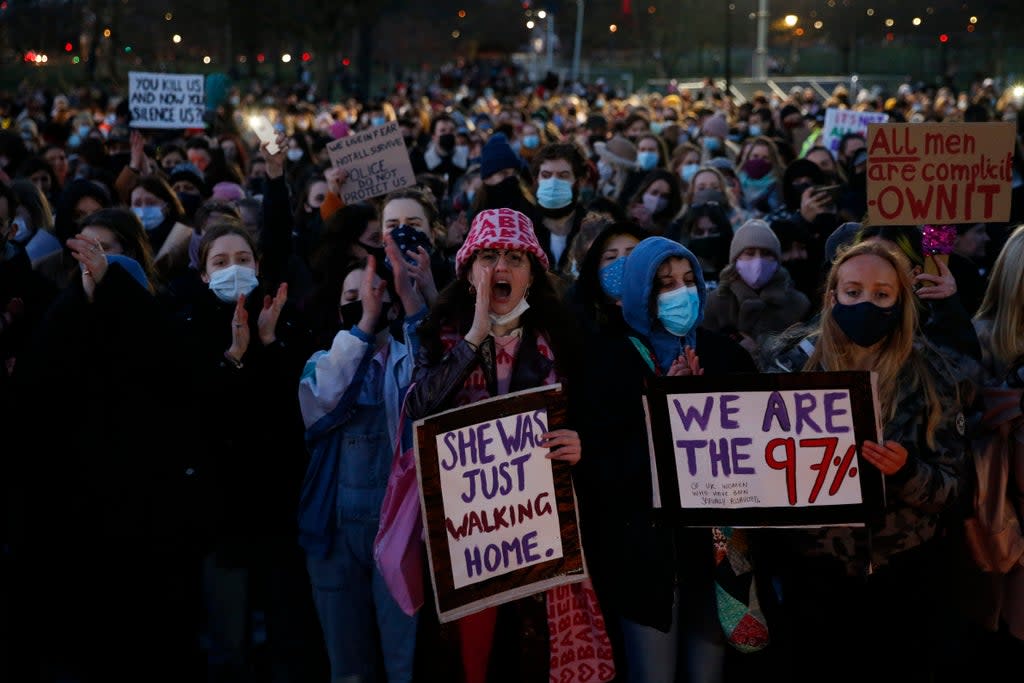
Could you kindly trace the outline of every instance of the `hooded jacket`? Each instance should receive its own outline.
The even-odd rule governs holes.
[[[663,373],[667,371],[675,359],[690,345],[696,350],[696,328],[703,320],[707,295],[707,291],[699,261],[690,251],[678,243],[663,237],[651,237],[640,242],[626,261],[623,279],[622,305],[624,318],[629,327],[644,338],[653,350]],[[673,336],[656,318],[652,319],[649,306],[652,297],[653,285],[658,268],[670,257],[685,258],[692,266],[696,280],[699,302],[699,311],[693,327],[684,337]]]

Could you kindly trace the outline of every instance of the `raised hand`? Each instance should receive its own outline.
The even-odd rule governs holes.
[[[93,302],[96,286],[103,279],[108,268],[107,260],[101,243],[97,240],[92,239],[80,233],[68,240],[67,245],[71,251],[73,256],[80,264],[83,288],[89,301]]]
[[[667,374],[669,376],[699,376],[704,374],[704,370],[700,367],[699,358],[691,346],[686,346],[683,354],[681,354],[673,362]]]
[[[360,287],[360,300],[362,304],[362,317],[358,325],[359,329],[368,336],[373,336],[376,331],[376,326],[383,309],[383,298],[388,285],[376,275],[376,258],[371,254],[367,259],[367,264]]]
[[[288,289],[287,283],[282,283],[279,287],[275,296],[265,295],[262,309],[259,316],[257,325],[260,339],[264,345],[272,344],[276,339],[276,328],[282,308],[286,302]]]
[[[226,354],[237,363],[240,363],[248,348],[250,341],[250,332],[248,322],[248,313],[245,307],[246,295],[239,295],[232,319],[232,343]]]
[[[287,138],[283,133],[277,133],[276,138],[276,144],[279,151],[275,154],[271,154],[268,150],[268,143],[260,143],[260,150],[261,155],[266,161],[268,179],[280,178],[284,173],[284,168],[286,160]]]
[[[944,259],[939,259],[933,254],[928,254],[924,257],[932,260],[938,269],[938,275],[927,273],[921,273],[915,277],[915,283],[930,283],[925,286],[920,286],[917,290],[918,297],[922,299],[946,299],[957,292],[957,286],[956,281]]]
[[[411,315],[419,311],[425,303],[425,299],[422,293],[416,286],[410,265],[399,251],[397,244],[389,233],[384,234],[385,252],[390,262],[394,276],[395,290],[403,305],[406,315]]]
[[[465,338],[467,342],[477,347],[489,336],[491,326],[490,315],[490,301],[493,278],[493,266],[482,266],[482,273],[477,282],[472,282],[472,273],[470,277],[476,298],[473,323]]]

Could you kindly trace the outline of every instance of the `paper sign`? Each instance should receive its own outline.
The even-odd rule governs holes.
[[[835,155],[838,155],[840,142],[843,136],[849,133],[859,133],[866,136],[869,124],[876,123],[884,123],[888,121],[888,115],[882,112],[858,111],[830,107],[826,111],[823,129],[822,144]]]
[[[905,225],[1001,222],[1009,220],[1016,124],[1012,122],[970,123],[871,124],[868,130],[867,185],[868,220],[873,225]]]
[[[137,128],[162,129],[205,128],[203,116],[206,107],[203,75],[138,72],[129,72],[129,104],[131,112],[130,126]]]
[[[330,142],[326,147],[333,166],[348,170],[348,177],[342,188],[342,198],[345,204],[360,202],[411,186],[416,182],[408,152],[397,121],[393,121],[380,126],[355,133]]]
[[[863,463],[858,450],[865,439],[878,440],[874,391],[870,373],[802,373],[798,374],[696,378],[665,378],[655,381],[648,396],[660,506],[679,511],[682,519],[694,524],[753,526],[863,524],[880,500],[881,472]]]
[[[564,399],[559,385],[542,389],[518,392],[420,420],[416,424],[416,454],[431,571],[439,617],[444,622],[521,597],[586,578],[568,463],[545,458],[549,451],[541,443],[541,436],[564,420]]]

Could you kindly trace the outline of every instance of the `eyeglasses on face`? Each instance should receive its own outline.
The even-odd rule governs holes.
[[[506,264],[512,268],[519,268],[528,265],[528,257],[526,252],[522,251],[515,251],[503,249],[483,249],[478,252],[477,258],[484,266],[496,266],[500,257],[504,257]]]

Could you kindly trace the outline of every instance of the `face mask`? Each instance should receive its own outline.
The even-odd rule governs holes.
[[[422,246],[430,255],[432,247],[429,238],[426,234],[415,228],[408,225],[403,224],[395,228],[390,232],[390,236],[395,242],[400,252],[405,257],[407,262],[414,266],[417,263],[415,259],[406,252],[418,253],[418,248]],[[390,260],[386,258],[385,263],[389,269],[392,268]]]
[[[133,207],[133,211],[139,218],[144,228],[148,231],[154,230],[162,224],[164,217],[162,209],[158,206],[144,206],[142,207]]]
[[[573,185],[568,181],[557,178],[548,178],[540,181],[538,185],[537,200],[541,207],[549,209],[559,209],[567,206],[572,202],[573,196]]]
[[[82,138],[86,138],[91,130],[91,127],[87,125],[81,125],[78,129],[78,135]]]
[[[496,185],[487,187],[487,206],[483,208],[508,208],[516,205],[523,200],[518,178],[514,177],[510,177],[503,180]]]
[[[852,305],[847,305],[836,302],[832,309],[832,316],[845,335],[857,345],[865,348],[873,346],[886,337],[901,324],[901,303],[888,308],[882,308],[871,302],[867,301]]]
[[[650,128],[651,132],[657,135],[660,135],[664,129],[665,123],[659,121],[655,121],[650,123]]]
[[[362,302],[358,300],[339,306],[339,314],[341,318],[341,324],[343,329],[350,329],[357,326],[363,317],[363,311]],[[374,326],[374,336],[389,327],[389,317],[390,303],[384,301],[380,315]]]
[[[288,160],[293,162],[297,162],[303,158],[304,152],[302,149],[296,148],[291,148],[286,151],[286,156]]]
[[[697,125],[692,125],[687,128],[687,134],[690,140],[696,140],[699,134],[699,129]]]
[[[658,160],[658,156],[657,152],[645,151],[637,153],[637,161],[641,169],[645,171],[648,171],[656,167]]]
[[[699,311],[699,298],[697,286],[686,286],[658,295],[658,318],[667,331],[676,336],[685,336],[695,325]]]
[[[605,108],[606,104],[605,100],[601,99],[597,99],[594,104],[596,108],[600,109]]]
[[[450,152],[454,149],[455,145],[455,134],[445,134],[440,136],[438,141],[439,147],[443,150]]]
[[[534,149],[540,146],[540,140],[538,135],[525,135],[522,140],[522,147],[529,149]]]
[[[176,194],[182,204],[187,217],[192,217],[201,204],[202,202],[202,197],[199,193],[183,192]]]
[[[743,169],[747,176],[755,180],[759,180],[769,173],[772,169],[772,165],[769,160],[760,158],[753,158],[747,160],[744,164]]]
[[[692,239],[686,246],[694,255],[714,262],[719,256],[721,249],[721,244],[722,236],[717,236],[704,237]]]
[[[469,145],[456,145],[455,150],[457,154],[462,155],[466,155],[468,158],[469,150]]]
[[[621,256],[611,263],[600,269],[599,274],[601,287],[608,296],[617,301],[622,299],[622,280],[624,273],[624,268],[626,260],[626,256]]]
[[[721,148],[721,141],[717,138],[711,137],[707,137],[703,139],[703,146],[705,150],[709,153],[713,153],[719,151]]]
[[[512,310],[503,315],[497,315],[490,313],[489,315],[492,326],[501,326],[506,325],[515,321],[530,307],[525,295]]]
[[[679,170],[680,176],[684,182],[689,183],[697,173],[701,165],[694,163],[682,165]]]
[[[476,195],[476,190],[467,190],[465,194],[468,205],[472,205]]]
[[[644,194],[642,200],[644,206],[652,215],[662,212],[668,205],[668,201],[666,198],[650,194]]]
[[[387,121],[386,117],[379,116],[375,116],[371,118],[371,126],[378,127],[384,125]]]
[[[17,232],[10,240],[18,244],[23,244],[31,238],[34,232],[28,225],[27,222],[23,216],[18,216],[12,220],[12,224],[17,227]]]
[[[757,137],[763,134],[761,126],[754,124],[749,126],[748,131],[749,135],[753,137]]]
[[[240,295],[248,296],[256,288],[258,281],[254,268],[236,264],[218,271],[210,275],[209,289],[224,303],[235,303]]]
[[[756,257],[749,259],[740,259],[736,261],[735,266],[741,278],[751,289],[760,290],[775,274],[779,265],[777,259],[769,258]]]
[[[614,168],[610,165],[603,161],[599,161],[597,165],[600,179],[602,182],[606,182],[610,180],[614,174]]]

